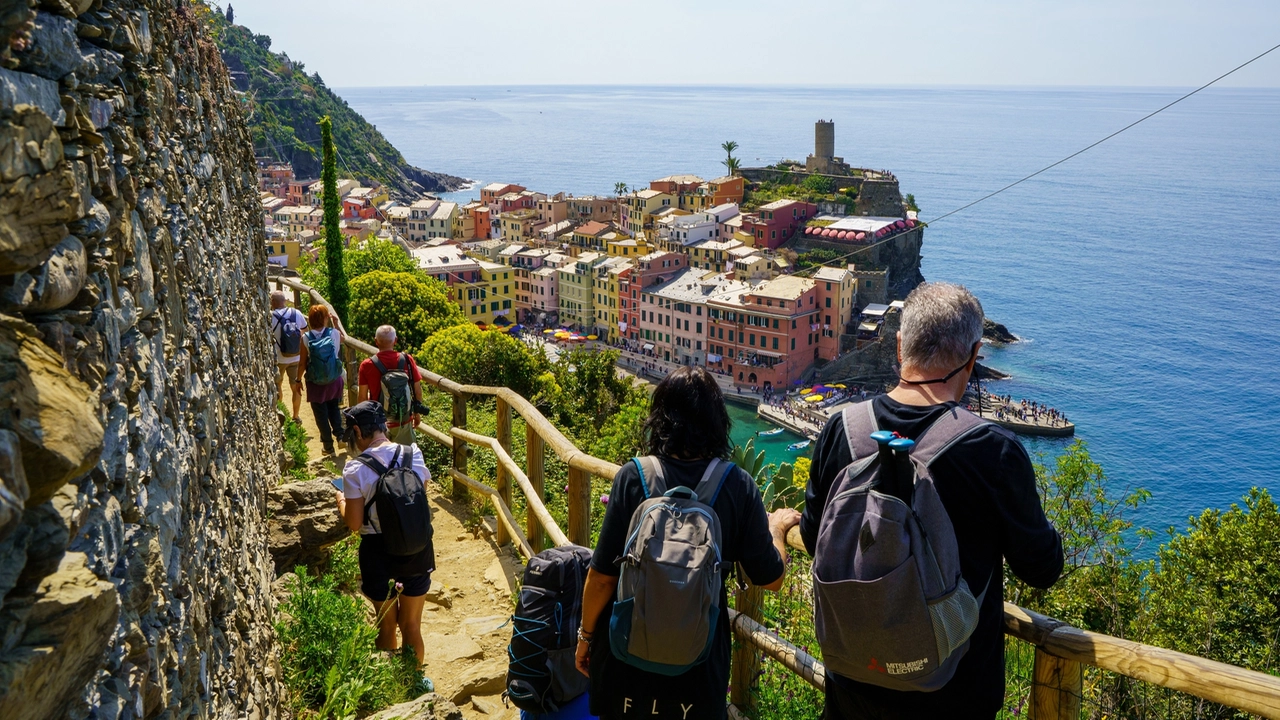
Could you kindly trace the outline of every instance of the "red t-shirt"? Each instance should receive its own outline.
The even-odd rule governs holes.
[[[362,361],[358,373],[358,383],[369,388],[369,399],[376,402],[380,401],[381,385],[381,374],[370,358]],[[399,363],[402,353],[393,350],[379,352],[377,356],[380,361],[388,371],[395,369]],[[411,382],[419,382],[421,377],[415,362],[411,355],[403,353],[407,360],[406,370]]]

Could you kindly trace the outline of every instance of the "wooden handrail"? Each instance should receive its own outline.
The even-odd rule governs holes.
[[[1275,676],[1175,651],[1139,643],[1081,629],[1005,601],[1003,611],[1006,634],[1035,645],[1038,651],[1057,658],[1087,665],[1252,713],[1265,718],[1280,720],[1280,677]],[[787,535],[787,544],[794,549],[806,552],[798,528],[792,528]],[[1070,710],[1063,710],[1063,717],[1070,715]]]
[[[1182,653],[1083,630],[1007,602],[1004,606],[1005,633],[1037,646],[1036,677],[1041,680],[1033,690],[1036,717],[1077,717],[1081,684],[1077,663],[1091,666],[1275,720],[1280,720],[1280,678],[1270,675]],[[526,497],[532,531],[534,519],[558,546],[570,544],[570,537],[554,522],[541,499],[542,444],[549,446],[572,471],[583,474],[571,479],[579,496],[584,494],[582,476],[614,477],[620,466],[583,452],[521,395],[508,388],[461,384],[425,369],[419,369],[425,383],[454,396],[457,422],[448,433],[424,425],[424,432],[435,441],[454,450],[454,466],[448,474],[463,486],[491,497],[504,528],[527,558],[535,552],[498,490],[478,482],[465,473],[465,444],[482,445],[494,452],[503,471],[515,479]],[[498,439],[470,432],[465,429],[465,401],[470,396],[493,396],[520,414],[527,424],[527,438],[537,438],[537,453],[527,458],[532,478],[521,471]],[[733,631],[743,641],[784,665],[819,690],[825,690],[824,664],[768,630],[747,615],[729,609]],[[279,276],[269,280],[292,289],[333,310],[331,305],[314,289],[293,278]],[[372,357],[378,349],[344,333],[344,344],[357,353]],[[571,517],[589,528],[590,502],[571,511]],[[805,552],[798,528],[792,528],[786,537],[789,547]],[[738,714],[738,708],[731,706],[731,714]]]

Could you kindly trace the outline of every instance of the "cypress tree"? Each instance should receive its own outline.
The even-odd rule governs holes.
[[[319,121],[322,135],[323,162],[322,167],[324,232],[325,244],[324,250],[328,280],[326,296],[345,326],[349,299],[349,287],[343,264],[344,242],[340,228],[340,200],[337,190],[336,163],[332,134],[331,119],[327,115]]]

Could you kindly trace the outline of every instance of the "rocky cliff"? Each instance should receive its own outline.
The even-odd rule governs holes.
[[[278,476],[279,433],[273,406],[272,359],[265,324],[265,259],[251,140],[218,50],[202,31],[199,6],[184,0],[11,0],[0,7],[0,718],[266,717],[275,714],[280,696],[269,586],[273,576],[264,523],[266,489]]]

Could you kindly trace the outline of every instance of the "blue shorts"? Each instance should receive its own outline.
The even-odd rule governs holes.
[[[377,534],[361,535],[358,557],[361,574],[361,592],[374,602],[384,602],[390,596],[392,583],[401,583],[403,587],[399,594],[408,597],[419,597],[425,595],[430,588],[433,557],[430,546],[418,556],[403,557],[393,556],[385,552],[382,536]]]

